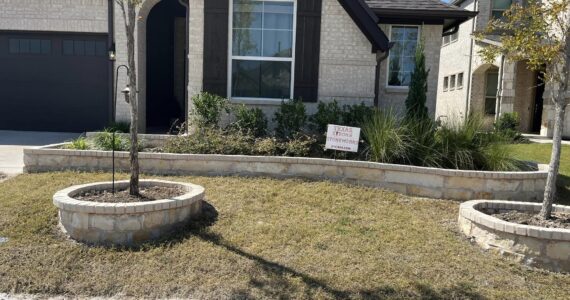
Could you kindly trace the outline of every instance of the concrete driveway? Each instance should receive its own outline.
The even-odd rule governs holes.
[[[41,132],[11,131],[4,131],[0,130],[0,173],[4,173],[8,175],[16,175],[23,172],[23,149],[28,148],[32,148],[45,145],[64,142],[78,137],[81,134],[75,133]]]

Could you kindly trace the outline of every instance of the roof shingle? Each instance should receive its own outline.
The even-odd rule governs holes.
[[[456,6],[441,2],[440,0],[364,0],[372,9],[386,9],[409,10],[418,10],[423,11],[427,10],[432,11],[462,11],[462,9]]]

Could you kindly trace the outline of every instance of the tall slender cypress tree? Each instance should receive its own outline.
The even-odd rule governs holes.
[[[428,80],[429,70],[426,70],[424,48],[423,40],[417,46],[415,54],[415,67],[411,77],[408,96],[405,101],[406,109],[406,117],[409,118],[424,119],[428,118],[428,110],[426,106],[426,94],[428,90],[427,81]]]

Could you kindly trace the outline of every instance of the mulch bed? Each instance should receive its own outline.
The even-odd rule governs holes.
[[[553,213],[552,219],[546,220],[542,220],[538,218],[536,213],[532,213],[516,211],[510,211],[505,213],[491,214],[495,217],[505,221],[525,225],[529,225],[542,227],[549,228],[553,228],[570,229],[570,213]]]
[[[107,203],[121,203],[144,202],[159,200],[164,199],[169,199],[183,195],[185,193],[184,189],[177,187],[170,187],[155,186],[151,187],[141,187],[139,196],[131,196],[128,189],[124,189],[118,190],[113,194],[111,190],[92,190],[84,192],[73,197],[78,200]]]

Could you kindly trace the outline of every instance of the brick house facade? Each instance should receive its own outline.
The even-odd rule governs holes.
[[[228,17],[239,17],[243,4],[237,0],[144,0],[139,8],[136,35],[136,49],[141,128],[145,130],[166,130],[175,120],[184,121],[192,104],[191,97],[203,91],[211,91],[229,98],[234,102],[262,108],[270,117],[284,98],[303,98],[310,113],[316,109],[316,102],[336,100],[341,104],[362,103],[403,111],[410,60],[404,56],[423,38],[429,71],[428,104],[430,115],[435,116],[442,34],[473,16],[471,12],[444,4],[436,0],[409,1],[379,0],[277,0],[256,1],[265,11],[258,13],[268,20],[274,17],[271,8],[280,19],[278,26],[291,26],[281,30],[292,32],[290,55],[277,58],[263,55],[234,55],[236,50],[228,51],[236,37],[228,33],[243,30],[229,21]],[[126,41],[123,22],[119,7],[111,0],[0,0],[0,59],[15,61],[10,70],[0,70],[0,88],[4,77],[13,88],[7,89],[4,101],[12,103],[12,119],[0,123],[0,129],[80,131],[98,129],[112,120],[129,121],[128,106],[116,92],[126,86],[127,74],[120,66],[126,64]],[[250,78],[236,70],[243,61],[264,63],[274,71],[259,76],[281,76],[291,80],[277,87],[291,87],[292,94],[281,88],[266,92],[285,96],[279,97],[249,97],[247,93],[262,93],[248,86],[240,87],[235,76]],[[81,77],[77,84],[61,87],[56,80],[42,92],[33,93],[24,87],[36,84],[26,77],[19,78],[18,74],[25,61],[38,71],[37,82],[60,76],[64,82]],[[39,101],[57,101],[56,108],[45,108],[41,111],[26,111],[27,121],[19,123],[22,111]],[[272,29],[260,28],[265,37],[263,46],[271,50]],[[76,114],[73,127],[61,119]],[[284,14],[288,4],[292,13],[289,22]],[[62,72],[54,73],[54,66],[62,66]],[[402,35],[415,37],[411,39],[399,41]],[[248,39],[257,30],[248,28]],[[252,83],[270,86],[274,83]],[[389,50],[395,43],[398,50]],[[58,60],[52,64],[43,61]],[[90,107],[99,114],[90,113]],[[45,124],[37,123],[50,118]],[[103,58],[101,45],[105,45]],[[26,99],[23,103],[13,99]],[[30,45],[46,45],[39,48]]]

